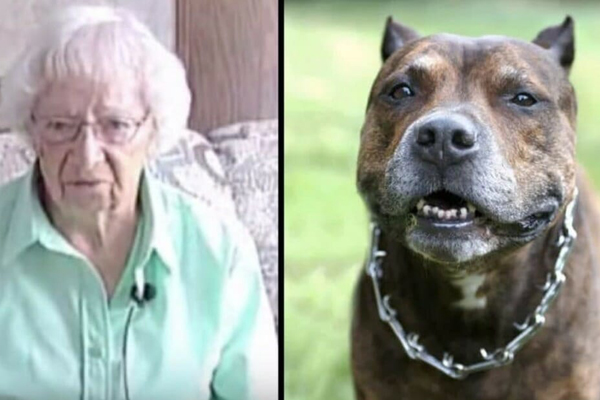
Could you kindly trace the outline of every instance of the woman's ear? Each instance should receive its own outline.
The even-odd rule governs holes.
[[[22,130],[23,130],[22,134],[24,135],[26,140],[31,146],[34,150],[35,153],[38,157],[42,155],[43,147],[39,137],[35,135],[33,127],[33,121],[30,117],[22,126]]]
[[[155,118],[152,118],[150,138],[147,151],[147,156],[150,158],[156,157],[159,153],[159,148],[160,148],[159,144],[160,136],[158,125]]]

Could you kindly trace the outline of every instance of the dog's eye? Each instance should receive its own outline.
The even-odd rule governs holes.
[[[394,100],[400,100],[407,97],[411,97],[414,96],[414,92],[407,84],[403,83],[400,84],[395,86],[390,92],[389,96]]]
[[[511,99],[511,102],[519,106],[524,107],[530,107],[537,103],[537,100],[531,95],[527,93],[520,93],[516,95]]]

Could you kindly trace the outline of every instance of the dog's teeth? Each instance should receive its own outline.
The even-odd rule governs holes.
[[[431,207],[428,205],[424,205],[422,209],[422,211],[424,215],[425,216],[429,216],[431,211]]]
[[[418,215],[428,217],[449,221],[455,219],[466,220],[468,215],[473,213],[476,208],[472,205],[468,203],[466,207],[462,207],[459,209],[449,208],[451,209],[443,209],[437,206],[428,205],[424,200],[420,199],[416,206]]]

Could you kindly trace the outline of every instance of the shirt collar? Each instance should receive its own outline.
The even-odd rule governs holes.
[[[6,237],[2,254],[2,261],[4,265],[11,263],[25,250],[37,242],[50,249],[78,257],[80,256],[55,229],[50,222],[41,204],[37,187],[39,176],[37,162],[19,180],[14,207]],[[144,224],[144,237],[149,237],[149,250],[156,252],[165,267],[171,272],[178,264],[170,232],[170,225],[165,203],[160,193],[159,183],[145,168],[140,184],[140,192],[142,208],[142,217],[148,223]]]
[[[12,213],[10,217],[9,228],[6,234],[3,248],[2,257],[3,264],[7,264],[14,260],[18,255],[28,247],[37,241],[38,237],[37,227],[35,221],[33,202],[35,189],[33,188],[34,180],[34,167],[30,167],[24,176],[18,178],[18,182],[13,182],[16,186],[16,195],[13,200],[15,205]]]
[[[145,227],[146,233],[150,239],[149,245],[151,251],[155,251],[169,271],[171,272],[177,267],[178,262],[175,250],[173,246],[173,240],[170,221],[164,198],[160,192],[160,187],[161,183],[156,180],[147,169],[144,169],[141,181],[141,195],[142,211],[148,222]]]

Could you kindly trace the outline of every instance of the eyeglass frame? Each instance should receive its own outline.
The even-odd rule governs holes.
[[[63,140],[55,141],[47,138],[49,137],[44,137],[44,140],[53,145],[59,145],[74,142],[82,131],[82,128],[87,125],[93,128],[93,127],[98,126],[100,121],[92,122],[88,122],[84,120],[79,120],[76,124],[77,127],[72,137]],[[123,145],[131,142],[138,133],[142,125],[144,125],[150,115],[148,110],[142,119],[133,123],[135,127],[129,137],[125,140],[121,142],[114,142],[103,140],[103,138],[96,135],[96,130],[92,129],[93,132],[96,139],[104,143],[115,145]],[[32,112],[30,116],[31,122],[35,124],[45,119],[48,120],[54,118],[63,118],[68,121],[69,117],[57,117],[59,116],[36,118],[34,113]]]

